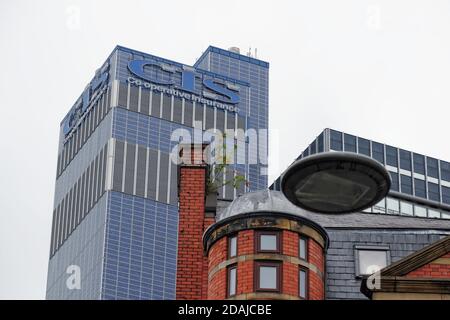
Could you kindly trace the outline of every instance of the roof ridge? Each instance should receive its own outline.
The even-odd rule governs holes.
[[[447,236],[425,247],[420,250],[415,252],[380,270],[381,276],[403,276],[425,265],[450,252],[450,236]]]

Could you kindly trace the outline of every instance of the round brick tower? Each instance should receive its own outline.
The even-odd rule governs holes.
[[[218,213],[215,223],[206,230],[203,238],[204,248],[208,257],[208,299],[324,299],[325,267],[325,253],[328,243],[328,236],[324,229],[316,223],[307,218],[307,212],[294,206],[279,191],[264,190],[245,194],[236,199],[223,211]]]

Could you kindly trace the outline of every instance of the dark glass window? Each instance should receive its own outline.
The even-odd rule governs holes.
[[[299,271],[299,297],[302,299],[307,299],[308,289],[307,291],[308,283],[307,269],[303,268],[300,268]]]
[[[438,160],[433,158],[427,157],[427,175],[431,177],[438,178]]]
[[[227,270],[227,293],[228,297],[230,297],[236,295],[237,283],[237,266],[235,265],[231,265],[233,266],[229,266]]]
[[[256,232],[256,251],[259,252],[268,252],[277,253],[281,252],[281,248],[280,233],[275,231],[260,231]]]
[[[318,138],[318,152],[324,152],[324,135],[325,134],[321,133]]]
[[[342,133],[338,131],[332,130],[330,130],[330,147],[332,150],[341,151],[342,151]]]
[[[212,108],[207,107],[205,110],[205,128],[206,130],[214,128],[214,109]]]
[[[440,199],[439,192],[439,188],[438,184],[432,183],[433,182],[428,182],[428,196],[429,200],[438,201],[439,203]]]
[[[397,148],[396,148],[386,145],[386,164],[389,165],[396,167],[398,167],[398,161],[397,152]]]
[[[263,261],[265,262],[259,261],[255,261],[255,285],[256,291],[264,291],[281,292],[281,265],[279,262]]]
[[[370,141],[366,139],[360,138],[358,136],[358,153],[363,154],[369,156],[370,156]]]
[[[391,189],[393,191],[399,191],[399,181],[398,174],[394,172],[390,171],[389,171],[391,178],[392,182]]]
[[[182,117],[182,100],[178,98],[174,98],[173,111],[173,121],[179,123],[181,123]]]
[[[301,237],[303,236],[299,237],[299,258],[305,260],[307,260],[308,248],[308,242],[306,237]]]
[[[411,171],[411,153],[408,151],[400,149],[400,168],[406,170]]]
[[[309,147],[305,149],[303,153],[302,152],[303,157],[305,157],[309,155]]]
[[[384,164],[384,151],[383,144],[381,144],[376,142],[372,142],[372,157],[376,160],[383,164]]]
[[[204,115],[203,117],[204,109],[204,108],[202,104],[196,103],[195,106],[195,112],[194,121],[199,123],[198,126],[199,128],[203,128],[204,124],[203,123]]]
[[[344,151],[352,152],[356,152],[356,137],[352,135],[346,134],[344,134]]]
[[[233,258],[233,257],[237,256],[237,236],[232,236],[228,238],[228,256],[229,258]]]
[[[402,174],[401,177],[401,192],[404,193],[411,194],[412,196],[412,178],[409,176],[407,176]]]
[[[310,153],[311,155],[316,153],[316,143],[315,141],[311,143],[310,148]]]
[[[414,179],[415,191],[415,195],[419,197],[426,198],[426,185],[424,180],[418,179]]]
[[[159,201],[165,202],[167,201],[168,179],[168,171],[170,162],[169,155],[170,154],[162,153],[161,151],[160,156],[159,178],[159,184],[158,197]]]
[[[139,95],[139,91],[138,87],[132,86],[130,88],[130,92],[129,103],[128,108],[133,111],[137,112],[138,110]]]
[[[442,188],[442,202],[448,204],[450,204],[450,188],[444,186],[440,187]]]
[[[414,172],[425,175],[425,159],[423,155],[417,154],[413,154],[414,170]]]
[[[450,181],[450,163],[444,161],[440,161],[441,177],[441,179],[446,181]]]
[[[217,110],[216,116],[217,114],[216,121],[216,128],[222,132],[225,132],[225,112],[218,109]]]
[[[193,126],[193,103],[189,101],[185,101],[184,112],[184,125],[191,127]]]
[[[228,112],[227,117],[226,116],[227,120],[226,126],[227,124],[227,129],[232,129],[234,130],[236,126],[235,124],[236,118],[235,114]]]

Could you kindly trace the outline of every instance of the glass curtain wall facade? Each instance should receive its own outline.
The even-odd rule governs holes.
[[[268,129],[268,63],[210,46],[193,67],[123,47],[116,47],[62,122],[60,132],[47,291],[47,299],[175,299],[175,293],[178,220],[177,178],[177,165],[171,160],[171,151],[175,149],[181,138],[173,132],[182,132],[193,137],[198,133],[203,134],[209,130]],[[259,154],[267,155],[267,145],[253,150],[246,135],[234,134],[226,138],[234,145],[241,138],[246,151],[234,154],[232,164],[225,170],[223,179],[228,179],[237,174],[244,174],[249,183],[236,190],[230,185],[219,188],[219,198],[232,199],[240,193],[267,188],[266,161]],[[68,281],[79,275],[81,280],[79,288],[69,288]],[[231,103],[233,95],[238,97]]]
[[[437,159],[353,135],[327,128],[301,153],[298,159],[317,153],[328,151],[342,151],[359,153],[371,157],[384,165],[391,175],[392,185],[388,196],[375,206],[367,210],[367,212],[434,218],[450,219],[450,162]],[[274,181],[270,188],[280,190],[280,177]]]

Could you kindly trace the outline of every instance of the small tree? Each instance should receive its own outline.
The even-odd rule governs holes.
[[[221,149],[222,153],[218,156],[222,159],[221,163],[214,164],[213,174],[208,175],[207,186],[206,184],[207,193],[217,194],[218,189],[226,185],[232,185],[234,189],[239,189],[244,183],[247,187],[249,184],[245,177],[242,173],[235,169],[233,169],[233,177],[230,179],[225,179],[223,178],[226,168],[229,168],[230,162],[230,155],[227,155],[226,143],[225,142],[221,145]],[[236,151],[238,145],[234,144],[233,151]],[[224,142],[226,136],[227,135],[223,134]]]

